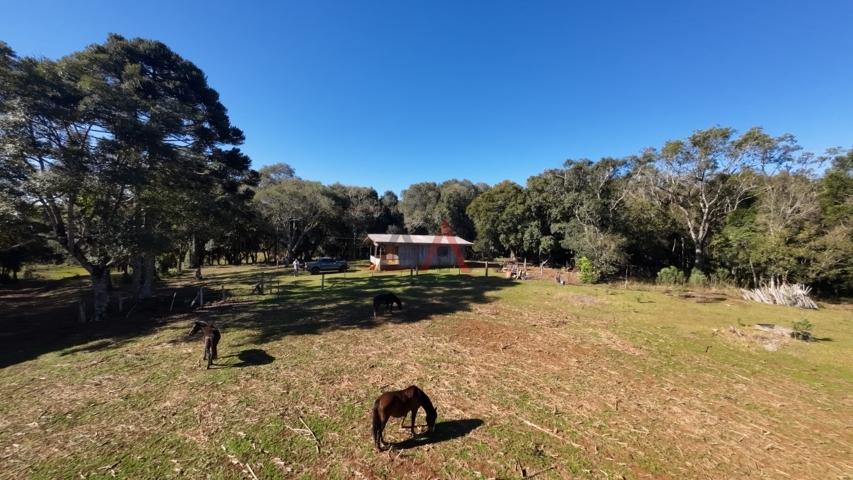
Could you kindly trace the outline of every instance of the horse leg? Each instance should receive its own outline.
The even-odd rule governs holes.
[[[418,406],[411,411],[411,432],[412,436],[416,436],[415,430],[416,418],[418,410]]]
[[[378,445],[386,445],[386,443],[384,439],[384,431],[386,423],[389,418],[387,416],[386,418],[381,420],[381,423],[378,436],[378,441],[379,441]]]

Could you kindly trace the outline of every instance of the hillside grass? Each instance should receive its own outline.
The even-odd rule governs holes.
[[[292,276],[286,269],[246,266],[209,268],[205,270],[208,305],[191,313],[184,308],[197,282],[188,274],[168,279],[156,303],[103,325],[69,326],[69,333],[45,342],[11,327],[4,336],[0,365],[0,478],[525,478],[853,478],[853,308],[849,305],[824,305],[818,312],[749,303],[717,291],[685,292],[638,285],[562,286],[546,281],[516,282],[475,272],[431,271],[410,279],[408,272],[373,274],[363,271],[327,276],[322,290],[319,276]],[[370,439],[370,407],[382,390],[422,386],[439,409],[437,433],[413,439],[392,420],[386,429],[386,440],[403,443],[387,452],[377,453]],[[215,369],[200,368],[201,340],[184,338],[193,319],[213,320],[224,332]],[[813,323],[817,342],[769,341],[754,334],[753,323],[787,325],[804,318]],[[0,305],[7,322],[25,322],[37,307],[31,299],[0,291]],[[373,320],[370,299],[380,291],[395,291],[404,301],[405,309]],[[249,294],[263,271],[265,282],[279,281],[280,292],[261,296]],[[32,291],[57,305],[79,294],[54,297],[47,287]],[[173,291],[180,309],[167,313]]]

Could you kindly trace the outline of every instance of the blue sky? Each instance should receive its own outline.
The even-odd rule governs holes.
[[[519,182],[568,158],[623,156],[712,125],[731,126],[741,130],[760,124],[773,134],[794,133],[806,149],[822,152],[827,146],[853,146],[853,1],[643,1],[607,2],[471,1],[214,2],[166,1],[124,2],[6,1],[0,19],[0,38],[22,55],[59,57],[105,39],[108,32],[159,39],[202,68],[228,108],[233,122],[247,133],[245,149],[257,167],[279,161],[290,163],[300,176],[329,183],[336,181],[398,191],[417,181],[463,178],[492,183],[508,178]]]

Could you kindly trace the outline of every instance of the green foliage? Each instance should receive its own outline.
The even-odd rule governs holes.
[[[797,146],[791,135],[772,137],[756,126],[737,138],[732,128],[715,127],[696,131],[688,139],[667,141],[659,151],[648,150],[639,158],[637,174],[648,196],[655,199],[658,204],[669,209],[682,226],[682,230],[694,247],[694,264],[702,268],[705,264],[705,254],[711,232],[723,222],[729,214],[760,189],[760,178],[753,173],[769,167],[775,168],[784,167],[794,163]]]
[[[578,272],[579,272],[578,276],[581,281],[588,284],[597,283],[600,279],[600,274],[591,261],[587,257],[579,257],[577,263]]]
[[[425,182],[413,184],[403,191],[403,197],[401,207],[406,226],[412,233],[430,234],[447,233],[439,231],[445,223],[455,235],[468,239],[474,238],[475,234],[474,223],[467,212],[467,208],[476,197],[485,190],[487,186],[475,184],[468,180],[462,180],[452,179],[439,184],[432,182]]]
[[[709,282],[711,286],[716,287],[731,286],[733,278],[729,271],[724,268],[716,268],[709,276]]]
[[[709,280],[707,276],[697,268],[694,268],[691,272],[690,276],[688,280],[688,284],[692,287],[707,287],[709,283]]]
[[[675,266],[669,266],[661,269],[657,274],[657,283],[663,285],[683,285],[685,282],[685,277],[683,272]]]
[[[498,184],[475,198],[467,209],[467,213],[474,223],[477,234],[476,250],[487,258],[491,258],[495,255],[507,252],[515,254],[520,253],[524,243],[524,236],[525,226],[530,219],[529,215],[526,209],[526,200],[524,190],[518,185],[509,181],[505,181]]]
[[[251,195],[242,187],[255,181],[249,160],[237,147],[245,140],[242,131],[231,125],[226,109],[219,101],[219,94],[208,85],[204,72],[160,42],[110,35],[104,44],[96,44],[55,61],[47,59],[19,59],[4,51],[0,63],[0,151],[0,187],[21,198],[34,199],[49,223],[54,240],[91,274],[95,290],[95,319],[101,317],[106,310],[108,268],[166,251],[175,240],[175,233],[220,227],[233,201],[239,203]],[[150,260],[139,264],[154,265]]]
[[[814,326],[811,322],[806,319],[800,319],[792,322],[792,328],[794,332],[810,334]]]

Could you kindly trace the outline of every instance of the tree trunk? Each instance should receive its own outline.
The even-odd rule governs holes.
[[[143,262],[141,257],[138,256],[131,258],[130,263],[132,268],[131,285],[131,290],[133,293],[134,298],[138,299],[141,291],[143,279],[143,268],[142,266]]]
[[[153,254],[144,254],[141,258],[141,267],[142,279],[139,292],[139,298],[144,299],[151,298],[153,294],[153,286],[156,266],[155,263],[155,258]]]
[[[203,265],[205,257],[205,244],[206,242],[198,238],[194,234],[193,239],[193,243],[191,255],[191,268],[199,268]]]
[[[701,272],[703,271],[704,263],[704,250],[702,241],[695,243],[695,250],[694,263],[693,268]]]
[[[93,284],[94,298],[94,312],[93,321],[100,321],[105,319],[109,302],[109,294],[108,290],[109,280],[109,268],[98,266],[93,266],[90,276]]]

